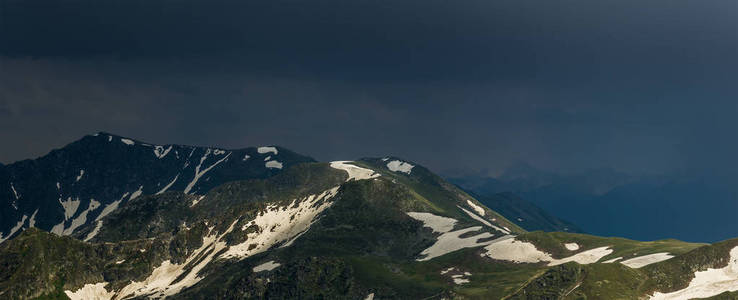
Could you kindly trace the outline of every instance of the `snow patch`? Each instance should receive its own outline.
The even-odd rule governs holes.
[[[115,291],[108,292],[104,287],[109,283],[105,282],[102,282],[94,284],[87,284],[78,290],[74,292],[67,290],[64,291],[67,296],[72,300],[107,300],[112,299],[115,295]]]
[[[13,183],[11,182],[10,186],[15,198],[11,204],[14,208],[16,210],[18,210],[17,201],[20,197],[17,192],[15,188],[14,187]]]
[[[165,150],[163,146],[155,146],[153,150],[153,151],[155,155],[158,159],[162,159],[164,157],[171,151],[172,147],[173,146],[170,146],[166,149]]]
[[[402,172],[407,174],[411,174],[411,170],[414,166],[414,165],[404,162],[397,160],[393,160],[386,164],[387,168],[391,171],[398,172]]]
[[[578,250],[581,247],[576,243],[565,243],[564,245],[567,250],[574,251]]]
[[[138,190],[132,193],[129,199],[129,201],[133,200],[139,197],[142,193],[143,185],[141,185],[138,189]]]
[[[247,239],[242,243],[232,246],[220,257],[241,259],[267,250],[273,246],[283,242],[282,247],[290,246],[300,235],[308,230],[319,214],[332,205],[332,201],[327,201],[335,196],[339,187],[335,187],[316,195],[312,195],[293,200],[290,204],[285,206],[269,205],[251,221],[242,226],[241,231],[251,228],[251,232],[247,234]]]
[[[85,170],[82,169],[81,168],[80,173],[76,178],[75,182],[79,182],[85,173]]]
[[[476,204],[470,200],[467,200],[467,204],[475,211],[480,215],[483,216],[485,215],[485,211],[484,208]]]
[[[115,264],[121,264],[126,261],[125,260],[124,258],[123,260],[117,261],[116,260]]]
[[[213,164],[209,167],[201,171],[200,170],[204,161],[205,161],[211,152],[211,149],[207,149],[206,153],[201,157],[200,164],[196,167],[195,172],[194,178],[192,180],[187,186],[184,191],[185,194],[188,194],[200,178],[206,173],[229,157],[231,153],[229,153],[224,157]]]
[[[193,200],[192,204],[189,206],[192,207],[194,206],[198,203],[204,198],[205,198],[205,195],[201,195],[203,196],[199,196],[197,199]]]
[[[245,161],[249,159],[251,157],[247,154],[246,153],[242,159],[242,161]]]
[[[35,227],[35,217],[39,209],[37,208],[32,215],[29,220],[29,223],[28,228]]]
[[[266,157],[265,157],[263,161],[267,161],[271,159],[271,155]]]
[[[97,221],[95,228],[90,232],[88,234],[83,240],[85,242],[89,241],[90,240],[96,236],[99,232],[103,224],[103,222],[104,221],[101,220]]]
[[[686,288],[670,293],[664,293],[656,292],[651,296],[650,300],[664,300],[681,299],[704,298],[711,297],[726,292],[738,291],[738,245],[730,251],[730,257],[728,265],[722,268],[716,269],[709,268],[704,271],[699,271],[695,272],[694,277]]]
[[[465,274],[458,274],[456,275],[452,275],[452,278],[455,284],[459,285],[463,284],[471,282],[470,281],[470,280],[466,278]]]
[[[619,262],[622,264],[627,266],[631,268],[640,268],[645,266],[651,264],[659,262],[670,259],[675,256],[665,252],[660,253],[656,253],[632,258]]]
[[[226,151],[219,149],[214,149],[213,154],[217,156],[217,155],[221,155],[226,153]]]
[[[121,138],[121,142],[122,142],[127,145],[133,145],[135,144],[134,141],[130,140],[131,139]]]
[[[265,163],[265,167],[268,168],[273,168],[282,169],[283,165],[281,162],[277,161],[268,161]]]
[[[261,154],[270,153],[270,152],[277,156],[278,152],[278,151],[276,147],[266,146],[264,147],[258,147],[257,152]]]
[[[122,201],[129,193],[127,192],[122,195],[120,199],[110,203],[104,207],[100,214],[96,217],[96,221],[101,219],[113,211],[117,209],[119,205]]]
[[[437,237],[437,241],[430,247],[424,250],[420,254],[425,256],[416,260],[421,261],[425,261],[465,248],[477,247],[489,244],[492,241],[482,242],[477,241],[481,239],[488,239],[495,236],[487,232],[483,232],[470,237],[461,238],[460,236],[471,232],[482,230],[482,226],[474,226],[453,231],[452,230],[457,221],[454,219],[423,212],[407,212],[409,216],[424,223],[424,227],[430,227],[434,232],[441,233],[441,235]]]
[[[280,266],[281,264],[274,261],[270,261],[263,263],[253,268],[253,272],[255,273],[265,271],[270,271]]]
[[[373,300],[374,298],[374,293],[371,293],[367,295],[364,299],[365,300]]]
[[[334,161],[330,163],[331,168],[343,170],[347,172],[349,177],[346,181],[355,180],[359,180],[375,178],[380,176],[380,174],[375,172],[372,170],[364,168],[351,164],[350,165],[351,161]]]
[[[60,190],[60,183],[58,182],[56,182],[56,186],[57,190]]]
[[[155,194],[157,195],[161,194],[168,190],[176,181],[178,178],[179,174],[177,174],[174,179],[163,188]]]

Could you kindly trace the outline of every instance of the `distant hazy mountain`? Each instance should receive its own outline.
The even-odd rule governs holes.
[[[480,195],[473,192],[469,193],[486,206],[498,212],[507,218],[512,222],[525,229],[531,231],[539,230],[546,231],[556,231],[580,233],[584,231],[574,224],[559,218],[550,214],[536,205],[519,197],[511,192],[505,192],[488,195]]]
[[[26,215],[9,239],[0,244],[0,299],[498,299],[679,299],[717,296],[729,300],[738,296],[738,239],[708,245],[669,240],[646,242],[565,232],[526,231],[454,185],[413,162],[395,157],[366,158],[355,161],[318,162],[276,146],[232,150],[183,146],[156,146],[103,133],[81,140],[41,158],[6,166],[3,176],[10,181],[11,198],[2,209],[13,217],[17,210]],[[540,211],[505,193],[495,201],[500,208],[533,218],[541,218]]]
[[[631,176],[608,169],[600,169],[565,175],[542,171],[524,164],[518,164],[497,178],[472,176],[452,178],[448,180],[478,195],[490,196],[500,193],[510,192],[532,203],[553,215],[578,225],[584,232],[607,236],[619,236],[643,240],[652,240],[670,237],[693,241],[713,242],[738,235],[738,220],[733,212],[738,211],[738,192],[734,185],[679,176]]]

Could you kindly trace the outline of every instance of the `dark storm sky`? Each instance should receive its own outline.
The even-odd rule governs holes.
[[[211,145],[233,148],[269,144],[282,145],[320,160],[346,159],[393,154],[421,163],[439,172],[497,172],[518,159],[546,169],[566,171],[608,166],[631,173],[683,172],[716,175],[729,180],[738,179],[738,1],[360,1],[150,1],[66,1],[0,0],[0,163],[35,157],[92,132],[107,131],[151,142]]]

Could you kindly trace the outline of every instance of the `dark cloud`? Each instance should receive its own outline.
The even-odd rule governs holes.
[[[496,172],[518,159],[538,166],[562,171],[607,166],[634,173],[695,172],[736,177],[738,70],[738,7],[732,1],[620,1],[607,3],[586,1],[277,1],[30,1],[0,0],[0,140],[0,161],[6,163],[43,154],[85,134],[104,130],[155,142],[240,147],[261,144],[280,144],[323,160],[394,154],[421,162],[438,171],[462,170]]]

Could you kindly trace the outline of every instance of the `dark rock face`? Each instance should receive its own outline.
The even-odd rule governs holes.
[[[167,191],[182,191],[188,194],[202,195],[214,187],[229,181],[269,177],[295,164],[314,161],[311,157],[301,155],[280,147],[247,148],[234,150],[176,145],[154,145],[106,133],[97,133],[83,138],[37,159],[20,161],[9,165],[0,165],[0,240],[4,240],[26,228],[33,226],[62,235],[72,234],[83,225],[93,223],[98,217],[109,213],[130,200],[140,196]]]

